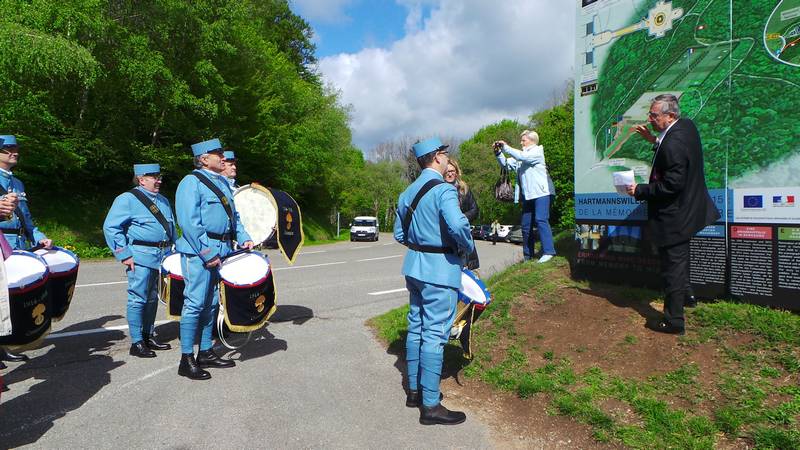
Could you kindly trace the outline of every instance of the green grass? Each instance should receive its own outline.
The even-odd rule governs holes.
[[[493,303],[476,325],[473,337],[475,357],[468,365],[454,358],[446,359],[445,364],[462,364],[465,377],[476,378],[498,390],[509,391],[524,399],[542,395],[550,402],[550,413],[566,416],[590,426],[595,440],[639,449],[712,449],[723,435],[731,440],[741,438],[757,448],[800,448],[800,434],[797,421],[800,417],[800,387],[779,382],[800,371],[800,315],[752,305],[728,302],[704,303],[686,313],[692,332],[678,341],[688,352],[701,345],[714,345],[723,360],[722,369],[716,373],[702,372],[698,364],[688,362],[668,372],[642,379],[619,377],[594,366],[577,374],[569,359],[533,345],[544,339],[543,335],[521,336],[517,329],[512,307],[522,301],[557,305],[563,302],[562,290],[586,286],[563,275],[567,260],[558,257],[553,265],[517,264],[490,278],[486,283],[494,297]],[[371,320],[381,338],[397,351],[402,351],[407,310],[405,306]],[[609,286],[603,286],[618,298],[641,301],[655,300],[658,293],[651,290]],[[628,347],[643,345],[633,334],[627,334],[619,344]],[[630,413],[622,414],[607,407],[607,402],[612,400],[623,404]],[[736,336],[747,338],[734,344]],[[457,348],[448,346],[452,355]]]

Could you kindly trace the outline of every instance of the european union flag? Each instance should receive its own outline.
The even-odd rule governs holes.
[[[763,195],[744,195],[743,198],[743,208],[763,208]]]

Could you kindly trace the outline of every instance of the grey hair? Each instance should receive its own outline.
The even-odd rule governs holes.
[[[140,185],[139,178],[140,180],[140,176],[136,175],[134,175],[132,181],[134,187],[138,187]]]
[[[679,101],[676,95],[670,94],[662,94],[657,96],[652,100],[652,104],[660,103],[661,107],[661,113],[672,113],[676,119],[680,117],[680,112]]]
[[[539,136],[537,132],[530,130],[524,130],[520,135],[520,137],[524,137],[526,136],[532,141],[533,145],[538,145],[539,143]]]
[[[195,168],[198,169],[202,169],[204,166],[202,162],[201,158],[207,154],[202,154],[204,155],[195,156],[193,162]]]

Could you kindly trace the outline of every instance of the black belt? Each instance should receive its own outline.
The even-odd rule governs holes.
[[[172,244],[170,241],[164,241],[154,242],[138,240],[134,239],[132,242],[132,245],[136,245],[161,248],[170,248]]]
[[[427,253],[438,253],[442,254],[455,253],[452,248],[446,247],[440,247],[424,245],[419,245],[411,243],[406,243],[407,247],[412,250]]]
[[[5,234],[19,234],[21,233],[21,229],[19,228],[0,228],[0,232],[4,233]]]
[[[211,232],[207,232],[208,237],[218,240],[223,241],[231,241],[231,234],[229,233],[220,234]]]

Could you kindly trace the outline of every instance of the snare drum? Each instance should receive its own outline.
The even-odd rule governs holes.
[[[185,283],[181,267],[181,253],[175,252],[167,256],[162,262],[161,266],[160,287],[159,291],[160,299],[166,306],[166,312],[168,317],[173,320],[180,320],[184,301],[184,291]]]
[[[5,262],[8,280],[10,315],[12,327],[12,333],[7,336],[0,337],[0,345],[25,345],[36,341],[48,333],[50,329],[52,313],[49,292],[47,284],[50,275],[47,264],[44,259],[31,252],[19,250],[14,250],[12,254]]]
[[[471,326],[479,318],[482,313],[491,302],[491,295],[485,285],[471,270],[464,268],[462,271],[462,286],[458,293],[458,297],[456,317],[452,326],[450,335],[450,339],[459,340],[466,358],[470,360],[472,356],[471,347]]]
[[[52,321],[58,321],[63,319],[70,305],[76,283],[79,267],[79,258],[71,251],[55,246],[50,249],[38,249],[34,253],[44,259],[48,267],[50,274],[48,281],[48,286],[52,308]]]
[[[250,252],[230,257],[224,260],[220,269],[220,302],[221,308],[224,312],[225,323],[230,330],[236,332],[248,332],[256,330],[263,326],[276,309],[274,278],[268,258],[260,253]]]

